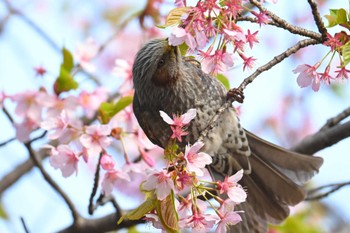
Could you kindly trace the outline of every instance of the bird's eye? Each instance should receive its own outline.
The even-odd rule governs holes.
[[[162,67],[165,63],[165,60],[164,59],[160,59],[160,61],[158,63],[158,68]]]

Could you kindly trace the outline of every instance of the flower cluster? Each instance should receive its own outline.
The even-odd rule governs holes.
[[[188,134],[184,129],[196,115],[196,109],[189,109],[186,113],[180,116],[174,115],[172,119],[165,112],[160,111],[163,120],[169,124],[172,130],[173,134],[167,147],[164,152],[164,156],[167,162],[167,168],[164,170],[156,170],[150,173],[146,180],[142,184],[140,189],[148,195],[147,205],[154,205],[155,208],[147,209],[139,208],[125,217],[133,217],[134,214],[141,215],[146,215],[146,220],[151,221],[154,227],[166,230],[179,228],[190,228],[194,232],[208,232],[216,223],[216,232],[226,232],[227,226],[236,224],[241,221],[241,217],[234,209],[235,205],[245,201],[247,196],[246,192],[237,182],[243,177],[243,170],[239,171],[231,177],[227,177],[222,181],[206,181],[204,172],[205,166],[211,164],[212,160],[211,156],[201,151],[205,143],[199,141],[191,145],[185,147],[183,152],[178,148],[177,143],[182,141],[181,137]],[[215,214],[207,213],[208,203],[214,210]],[[215,191],[228,197],[226,200],[216,195]],[[214,200],[207,199],[205,195],[210,195]],[[199,196],[205,197],[206,202],[199,199]],[[156,205],[163,205],[162,209],[156,208]],[[218,203],[215,208],[213,200]],[[175,200],[175,202],[169,202],[169,200]],[[175,214],[178,218],[174,218]]]
[[[350,36],[343,31],[341,31],[333,36],[327,33],[327,40],[323,44],[326,46],[330,47],[330,50],[322,60],[318,62],[314,65],[304,64],[297,66],[293,71],[294,73],[298,73],[297,82],[301,88],[311,86],[313,91],[317,92],[320,88],[321,82],[329,86],[332,80],[347,80],[350,74],[350,70],[346,68],[349,61],[348,53],[350,46],[349,42]],[[335,70],[331,70],[334,60],[334,56],[338,53],[339,60],[339,64],[337,65]],[[320,68],[322,64],[328,56],[331,56],[323,71],[319,72]]]
[[[257,38],[258,31],[254,32],[246,31],[235,22],[240,12],[244,9],[242,0],[219,1],[213,0],[208,1],[198,1],[197,5],[192,7],[186,6],[186,1],[176,1],[175,4],[180,7],[170,12],[167,19],[166,26],[173,26],[169,40],[169,44],[176,46],[185,43],[189,48],[189,52],[198,51],[203,60],[202,67],[205,72],[213,74],[221,73],[225,72],[228,67],[232,67],[234,64],[233,54],[238,54],[244,64],[243,68],[252,68],[254,64],[255,58],[245,55],[245,44],[252,48],[254,44],[259,42]],[[260,25],[269,23],[269,18],[266,12],[257,12],[248,8],[255,20]],[[207,50],[203,51],[209,41],[211,42]],[[177,22],[174,27],[174,20]]]

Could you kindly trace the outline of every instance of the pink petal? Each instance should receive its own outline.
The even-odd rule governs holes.
[[[173,125],[174,123],[174,121],[163,111],[158,111],[160,112],[160,116],[162,117],[164,121],[170,125]]]
[[[193,109],[189,109],[186,113],[182,115],[182,119],[183,117],[182,122],[183,124],[187,124],[196,117],[196,109],[192,108]]]

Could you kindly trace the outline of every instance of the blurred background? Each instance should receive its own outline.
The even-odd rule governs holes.
[[[158,1],[160,5],[158,12],[150,12],[144,18],[142,29],[139,19],[134,17],[146,8],[147,1],[134,0],[124,1],[101,0],[97,1],[86,1],[22,0],[10,1],[0,0],[0,90],[9,95],[45,87],[51,93],[62,61],[61,49],[65,47],[70,51],[75,51],[79,45],[91,37],[102,49],[93,61],[96,70],[87,74],[83,72],[77,74],[76,79],[80,84],[77,92],[84,90],[93,91],[96,87],[96,82],[105,87],[112,93],[120,87],[124,80],[113,73],[116,58],[132,62],[134,55],[143,43],[153,37],[169,36],[169,31],[153,27],[164,23],[164,17],[174,6],[172,1]],[[329,49],[319,45],[306,48],[259,76],[245,91],[245,101],[240,107],[242,125],[247,129],[270,141],[288,148],[296,144],[306,136],[316,132],[331,118],[350,106],[350,87],[348,81],[339,82],[335,81],[330,85],[323,85],[317,93],[308,88],[301,89],[296,82],[297,75],[292,72],[298,65],[307,63],[313,65],[326,55]],[[43,179],[39,171],[34,168],[28,172],[15,183],[0,193],[0,232],[25,232],[20,218],[24,219],[31,232],[56,232],[70,225],[72,221],[71,215],[65,204],[57,194]],[[347,186],[319,201],[302,203],[293,209],[294,217],[287,221],[284,227],[273,228],[272,232],[350,232],[350,201],[350,187]],[[316,154],[325,160],[319,174],[310,182],[310,188],[333,183],[348,182],[350,178],[350,139],[346,139]],[[251,52],[256,59],[257,67],[264,64],[297,42],[301,37],[290,34],[283,30],[268,26],[261,27],[248,23],[241,23],[241,28],[249,27],[252,32],[260,30],[258,36],[260,41]],[[79,175],[63,178],[59,171],[52,168],[46,159],[43,163],[46,170],[71,198],[84,217],[91,218],[87,212],[88,199],[92,188],[94,166],[79,167]],[[268,9],[293,24],[316,31],[309,6],[306,1],[280,1],[275,4],[267,4]],[[28,159],[28,155],[22,143],[15,140],[0,147],[0,179],[11,172],[15,167]],[[0,143],[17,136],[15,129],[4,114],[0,113]],[[226,73],[232,87],[236,87],[254,70],[242,72],[242,64],[238,64]],[[329,13],[329,9],[348,8],[348,1],[324,1],[317,1],[322,17]],[[113,211],[112,206],[106,205],[98,209],[92,218],[103,216]],[[132,200],[123,202],[122,207],[127,209],[137,206]],[[13,114],[15,105],[8,100],[4,105]],[[149,225],[139,230],[143,232],[158,232]],[[43,67],[47,71],[44,76],[37,75],[37,67]],[[340,28],[332,28],[329,32],[339,32]],[[37,146],[43,145],[42,140]],[[116,189],[115,195],[120,195]]]

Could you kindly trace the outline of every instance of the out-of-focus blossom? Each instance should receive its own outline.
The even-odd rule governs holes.
[[[204,174],[203,170],[201,169],[204,169],[206,165],[212,163],[212,159],[211,156],[203,152],[197,152],[204,146],[204,142],[197,142],[191,146],[187,145],[185,149],[185,152],[184,157],[187,163],[186,164],[186,168],[189,172],[193,172],[198,176],[203,176]]]
[[[102,149],[106,149],[110,144],[112,139],[107,136],[111,133],[111,128],[107,125],[91,125],[86,127],[85,132],[84,134],[80,136],[80,141],[83,146],[87,149],[87,152],[88,156],[95,156],[99,154],[102,150]]]
[[[14,126],[16,130],[16,137],[19,141],[24,142],[29,141],[31,132],[39,127],[37,123],[32,120],[28,118],[26,118],[20,123],[15,123]]]
[[[33,68],[35,72],[36,77],[37,76],[41,76],[41,77],[45,75],[47,71],[46,70],[43,66],[37,66]]]
[[[122,59],[116,59],[115,62],[115,66],[113,70],[113,75],[114,75],[123,79],[124,79],[124,81],[120,87],[119,90],[120,93],[124,94],[124,93],[133,89],[133,85],[132,68],[132,63]]]
[[[173,181],[170,176],[166,171],[162,170],[162,171],[151,174],[146,181],[142,184],[142,188],[145,190],[155,190],[156,195],[159,200],[164,200],[170,193],[174,188],[174,184]]]
[[[101,158],[100,163],[102,168],[105,170],[110,171],[108,170],[113,170],[115,165],[115,162],[111,156],[105,153],[104,153]]]
[[[130,178],[128,174],[125,172],[121,170],[117,170],[113,169],[112,170],[108,170],[105,174],[102,183],[102,192],[107,196],[111,194],[113,190],[113,187],[119,187],[119,185],[121,182],[125,182],[125,181],[129,183],[130,182]]]
[[[89,72],[93,72],[97,69],[96,68],[92,63],[92,59],[97,55],[99,48],[99,47],[93,38],[88,38],[85,42],[81,43],[78,44],[74,53],[74,56],[83,69]]]
[[[86,91],[82,91],[79,95],[78,100],[79,105],[84,109],[88,118],[92,118],[96,112],[96,111],[99,107],[101,103],[106,101],[108,96],[107,94],[107,90],[103,87],[99,87],[94,90],[94,91],[90,93]]]
[[[56,169],[60,169],[62,173],[63,177],[68,177],[72,175],[75,171],[77,173],[78,164],[78,160],[79,158],[77,153],[67,145],[60,145],[56,148],[52,147],[51,149],[50,164]]]

